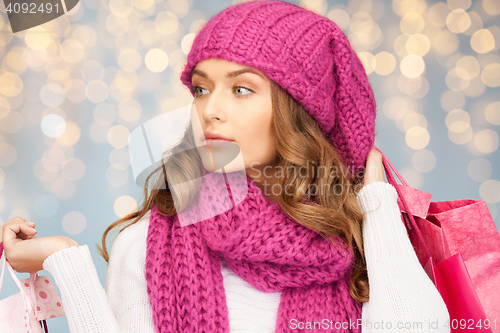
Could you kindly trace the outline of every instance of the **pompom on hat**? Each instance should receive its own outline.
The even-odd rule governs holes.
[[[259,69],[289,93],[317,121],[322,132],[327,136],[349,170],[354,173],[364,170],[366,158],[374,143],[375,133],[376,103],[364,67],[343,31],[331,20],[297,5],[283,1],[256,0],[233,5],[213,16],[196,35],[186,61],[185,68],[181,75],[181,80],[194,96],[195,92],[191,82],[193,70],[198,62],[211,58],[223,59]]]

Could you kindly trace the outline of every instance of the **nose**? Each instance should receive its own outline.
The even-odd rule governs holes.
[[[203,117],[206,122],[217,121],[225,121],[227,116],[224,110],[225,103],[223,93],[222,91],[217,91],[217,89],[213,89],[215,90],[209,94],[207,101],[203,109],[202,113]]]

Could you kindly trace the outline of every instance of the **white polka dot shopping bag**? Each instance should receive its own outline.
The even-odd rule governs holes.
[[[2,255],[1,260],[2,269],[0,279],[0,292],[2,287],[5,268],[6,266],[20,290],[18,293],[4,299],[0,300],[0,333],[41,333],[43,332],[48,333],[48,330],[45,319],[61,316],[65,315],[61,300],[54,286],[47,276],[37,276],[37,273],[31,273],[29,278],[21,280],[18,279],[4,255]]]

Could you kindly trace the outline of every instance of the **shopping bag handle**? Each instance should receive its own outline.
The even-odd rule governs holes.
[[[374,148],[381,153],[383,162],[384,169],[388,182],[395,188],[407,214],[402,214],[403,218],[408,229],[410,230],[414,229],[426,253],[427,257],[431,257],[430,252],[425,242],[412,214],[405,200],[391,171],[394,171],[397,176],[401,182],[405,186],[409,186],[401,175],[396,169],[383,152],[379,148],[374,145]]]
[[[402,176],[397,170],[395,167],[386,156],[379,148],[374,145],[374,148],[379,151],[382,155],[383,159],[383,161],[386,164],[384,170],[388,179],[388,181],[392,182],[393,187],[396,183],[395,179],[390,171],[392,169],[402,184],[402,185],[410,187],[409,186],[407,182],[406,182]],[[390,168],[387,167],[388,164]]]
[[[23,298],[24,304],[26,309],[29,309],[34,310],[33,303],[32,305],[32,300],[29,300],[20,283],[12,268],[8,262],[9,261],[6,261],[5,253],[3,253],[2,258],[2,270],[0,280],[0,291],[3,284],[3,282],[5,267],[7,266],[8,269],[17,286],[18,286],[21,291]]]
[[[35,280],[38,275],[37,273],[30,273],[30,283],[29,281],[30,289],[30,297],[25,293],[21,285],[19,280],[15,274],[11,266],[6,259],[3,246],[3,242],[0,242],[0,248],[1,266],[2,266],[0,278],[0,293],[2,289],[5,267],[7,267],[12,277],[16,284],[19,288],[22,294],[24,303],[26,309],[30,309],[36,313],[36,297],[34,288],[34,284]],[[44,329],[46,333],[48,333],[48,328],[45,320],[43,320],[41,324]]]
[[[6,259],[5,252],[4,254],[3,247],[3,243],[0,243],[0,253],[2,269],[1,268],[0,283],[0,293],[3,285],[3,281],[5,268],[7,266],[17,286],[20,288],[23,295],[26,295],[21,285],[19,280],[15,274],[11,266]],[[36,302],[36,299],[34,287],[34,282],[35,280],[38,275],[37,273],[30,273],[30,286],[31,302]]]

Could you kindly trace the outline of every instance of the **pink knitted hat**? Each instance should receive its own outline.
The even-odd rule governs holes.
[[[197,34],[188,55],[185,68],[181,75],[181,80],[190,90],[194,97],[195,92],[191,83],[192,72],[198,62],[210,58],[219,58],[254,67],[262,71],[289,93],[295,100],[301,104],[318,123],[323,133],[328,137],[348,168],[355,173],[363,170],[368,152],[374,144],[375,130],[376,105],[372,89],[363,66],[342,30],[331,20],[299,6],[283,1],[250,1],[231,6],[213,16]]]

